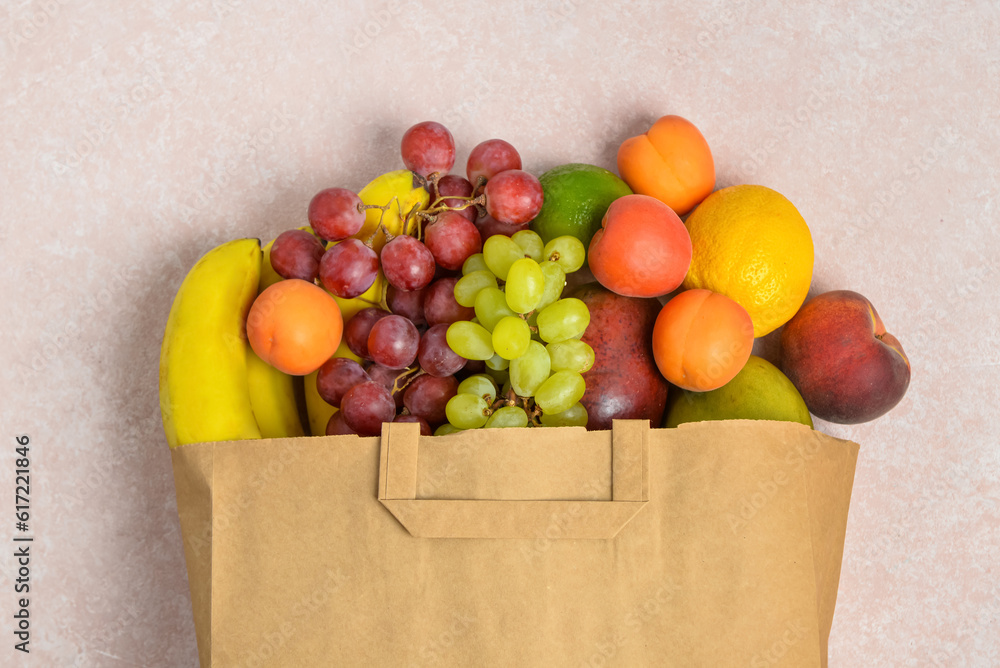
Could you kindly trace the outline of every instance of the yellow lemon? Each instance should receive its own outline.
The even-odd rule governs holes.
[[[814,260],[814,248],[809,228],[793,204],[778,192],[759,185],[737,185],[710,194],[685,221],[693,247],[691,264],[683,284],[684,289],[704,288],[725,295],[743,306],[752,318],[755,337],[764,336],[787,322],[802,305],[810,286]]]

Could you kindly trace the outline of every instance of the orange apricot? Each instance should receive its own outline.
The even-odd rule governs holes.
[[[247,316],[247,336],[253,350],[260,358],[288,375],[306,375],[315,371],[335,353],[341,340],[343,325],[340,309],[332,296],[315,284],[299,279],[286,279],[267,288],[258,295]]]
[[[728,383],[745,365],[752,351],[754,338],[751,318],[744,308],[726,296],[703,289],[693,289],[680,293],[663,306],[654,325],[652,339],[654,358],[661,373],[669,382],[683,389],[700,392],[716,389]]]
[[[646,133],[627,139],[621,144],[617,156],[618,173],[635,193],[652,196],[667,204],[679,215],[685,215],[713,191],[715,180],[714,161],[708,144],[701,133],[692,123],[678,116],[669,115],[658,119]]]

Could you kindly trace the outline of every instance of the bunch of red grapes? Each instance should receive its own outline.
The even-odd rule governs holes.
[[[345,299],[357,298],[372,287],[381,268],[389,287],[380,302],[360,311],[344,325],[344,341],[363,364],[344,358],[332,358],[318,371],[317,388],[324,400],[340,409],[329,421],[326,434],[379,435],[383,421],[419,422],[423,435],[446,423],[445,406],[458,390],[458,374],[483,373],[484,362],[467,360],[451,350],[445,336],[450,323],[474,318],[474,308],[460,306],[453,295],[464,261],[481,251],[484,240],[495,234],[511,235],[527,226],[541,209],[544,194],[538,178],[522,170],[521,157],[509,142],[494,138],[478,144],[469,154],[465,177],[449,173],[456,159],[454,136],[441,124],[427,121],[413,126],[402,136],[401,149],[403,164],[430,193],[430,206],[420,211],[404,212],[403,234],[394,236],[380,224],[387,241],[378,253],[373,246],[373,238],[356,239],[365,222],[367,209],[389,207],[365,205],[356,193],[344,188],[323,189],[311,200],[307,214],[314,234],[296,228],[279,234],[269,254],[273,269],[284,278],[297,278],[318,283],[331,293]]]

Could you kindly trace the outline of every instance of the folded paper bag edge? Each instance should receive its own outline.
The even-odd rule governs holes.
[[[200,665],[207,666],[212,664],[213,551],[212,538],[213,532],[215,491],[214,484],[216,442],[206,442],[175,447],[170,450],[179,518],[181,524],[185,556]]]
[[[604,540],[613,538],[649,503],[644,501],[616,502],[600,501],[548,500],[523,500],[385,499],[380,501],[413,537],[424,538],[533,539],[544,538],[551,540]]]
[[[649,423],[643,420],[616,420],[610,432],[585,432],[588,437],[610,439],[612,450],[612,501],[548,500],[416,499],[416,476],[420,437],[419,426],[413,423],[384,423],[381,440],[378,500],[412,536],[420,538],[495,538],[499,539],[536,538],[542,534],[556,539],[612,539],[648,502],[648,469],[646,465]]]

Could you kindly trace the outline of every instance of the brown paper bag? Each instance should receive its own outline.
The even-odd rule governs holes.
[[[348,436],[196,444],[176,448],[172,454],[200,656],[202,666],[715,666],[825,666],[858,446],[791,423],[752,421],[697,423],[674,429],[649,429],[645,422],[617,421],[612,431],[588,432],[582,428],[478,430],[442,437],[420,437],[415,424],[387,424],[380,439]]]

